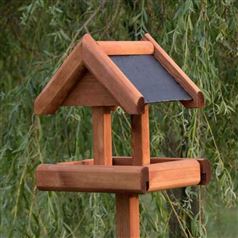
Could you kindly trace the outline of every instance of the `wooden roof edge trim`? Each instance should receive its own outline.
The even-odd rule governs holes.
[[[47,114],[54,114],[58,109],[61,105],[68,94],[79,78],[80,74],[83,74],[86,70],[83,64],[81,57],[81,42],[79,42],[72,51],[67,57],[63,63],[58,69],[51,79],[44,88],[40,94],[39,94],[34,103],[34,113],[38,115]]]
[[[151,42],[147,41],[97,41],[97,42],[107,55],[150,55],[154,53],[154,46]]]
[[[116,65],[108,56],[103,50],[101,46],[92,38],[90,34],[86,34],[82,39],[82,53],[83,61],[89,70],[102,84],[113,96],[118,102],[123,109],[130,114],[141,114],[144,109],[144,97],[136,88],[127,78]]]
[[[146,33],[143,39],[144,40],[150,41],[154,46],[154,56],[161,64],[175,79],[185,90],[192,98],[194,100],[188,101],[181,101],[185,107],[194,108],[201,108],[205,106],[205,101],[204,96],[202,92],[196,85],[188,76],[174,61],[163,49],[153,38],[150,34]]]

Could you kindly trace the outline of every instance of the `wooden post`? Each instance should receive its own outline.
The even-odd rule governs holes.
[[[147,104],[144,109],[144,113],[139,115],[132,115],[131,117],[132,137],[132,154],[133,164],[136,165],[141,165],[150,164],[150,150],[149,129],[149,107]]]
[[[139,238],[140,236],[139,205],[139,199],[138,194],[116,194],[116,226],[117,238]]]
[[[92,108],[93,128],[93,142],[94,164],[96,165],[112,165],[112,145],[111,124],[111,107],[94,107]]]
[[[138,194],[116,194],[116,220],[117,238],[139,238],[140,236],[139,199]],[[149,110],[147,105],[146,105],[143,113],[139,115],[131,115],[132,133],[132,157],[133,161],[132,165],[142,165],[150,163],[150,154],[149,131]]]

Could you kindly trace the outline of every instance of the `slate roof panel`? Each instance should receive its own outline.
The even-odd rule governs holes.
[[[159,102],[187,100],[192,100],[192,98],[177,82],[167,71],[152,55],[130,55],[126,56],[109,56],[112,60],[120,69],[134,85],[140,92],[144,97],[146,103],[155,103]]]

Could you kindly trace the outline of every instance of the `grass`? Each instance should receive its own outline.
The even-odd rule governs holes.
[[[238,226],[237,228],[238,220],[238,211],[237,209],[229,208],[218,208],[216,213],[214,216],[210,215],[208,227],[208,237],[211,238],[225,238],[223,237],[230,238],[234,238],[238,237]]]

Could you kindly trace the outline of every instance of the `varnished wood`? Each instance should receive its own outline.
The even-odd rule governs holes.
[[[199,162],[201,170],[201,180],[199,184],[200,185],[206,185],[210,182],[212,174],[211,170],[211,166],[209,160],[203,159],[197,159],[198,163]]]
[[[100,84],[98,80],[89,72],[87,72],[78,82],[72,90],[64,101],[63,104],[65,106],[90,106],[88,107],[95,106],[108,106],[119,105],[117,101],[114,98],[102,84]]]
[[[152,43],[151,42],[141,41],[97,41],[97,42],[102,48],[104,52],[108,55],[144,55],[153,54],[154,52],[154,47]]]
[[[155,164],[150,164],[152,165],[147,166],[149,170],[149,186],[148,191],[157,191],[165,189],[169,189],[194,185],[198,185],[199,184],[201,180],[200,165],[198,161],[193,159],[188,160],[174,161]]]
[[[138,115],[132,115],[131,118],[132,141],[132,154],[133,164],[136,165],[145,165],[150,163],[150,148],[149,127],[149,107],[150,106],[146,105],[142,114]]]
[[[145,103],[143,95],[136,87],[125,75],[119,67],[107,55],[140,55],[145,54],[144,58],[154,58],[146,54],[153,54],[163,67],[168,71],[194,100],[181,102],[187,107],[204,107],[204,97],[200,90],[168,55],[155,41],[149,34],[144,35],[146,41],[136,42],[97,42],[87,33],[70,54],[35,101],[35,106],[34,110],[36,114],[54,114],[60,106],[91,106],[93,118],[93,141],[94,159],[90,160],[66,162],[53,165],[45,164],[38,166],[36,174],[37,186],[40,190],[53,191],[109,192],[116,192],[116,216],[117,236],[121,238],[136,238],[140,236],[139,201],[138,194],[168,189],[208,183],[211,175],[209,162],[202,159],[156,158],[150,158],[149,131],[149,116],[148,107]],[[132,157],[112,157],[111,110],[119,105],[131,115],[132,133]],[[139,66],[144,64],[140,62]]]
[[[205,185],[209,183],[211,179],[211,168],[209,160],[201,158],[171,158],[167,157],[159,158],[153,157],[155,158],[151,158],[151,163],[157,163],[170,162],[174,161],[191,160],[196,160],[200,165],[200,181],[199,185]],[[116,158],[113,158],[113,162],[115,159]],[[112,162],[116,164],[118,163]]]
[[[140,230],[139,226],[140,222],[139,217],[139,199],[137,194],[117,194],[116,197],[116,212],[117,210],[116,216],[117,238],[139,238],[140,236]]]
[[[37,167],[36,174],[36,178],[37,188],[41,190],[52,191],[70,191],[93,192],[120,192],[124,193],[126,192],[145,193],[147,184],[146,182],[148,178],[148,169],[140,166],[112,166],[90,165],[78,165],[46,164],[42,164]]]
[[[112,61],[106,54],[100,46],[88,33],[82,38],[82,54],[83,60],[87,67],[102,84],[113,96],[120,105],[126,111],[131,114],[140,114],[143,110],[144,103],[144,99],[142,95],[135,87],[120,70]]]
[[[34,113],[38,115],[47,114],[52,114],[56,112],[63,102],[72,88],[73,88],[76,83],[85,72],[86,70],[83,63],[81,56],[81,42],[76,45],[76,46],[63,63],[36,99],[34,105]]]
[[[159,158],[153,157],[151,160],[153,164],[138,166],[132,166],[132,157],[114,157],[114,164],[118,164],[120,165],[106,166],[93,165],[93,160],[77,161],[59,163],[55,165],[50,165],[44,164],[37,167],[37,186],[41,189],[45,190],[66,191],[92,191],[96,192],[105,191],[128,192],[132,193],[136,191],[145,192],[157,191],[165,189],[175,188],[201,184],[204,184],[210,180],[203,181],[202,175],[205,178],[209,178],[208,168],[209,164],[205,162],[207,160],[201,159],[163,158]],[[122,200],[120,196],[124,196],[126,194],[120,194],[115,196]],[[202,163],[204,167],[200,167]],[[104,172],[106,176],[102,176]],[[89,182],[85,182],[86,179]],[[125,185],[125,191],[123,189]]]
[[[94,165],[94,159],[85,159],[83,160],[76,161],[72,161],[60,162],[56,164],[58,165],[63,165],[61,166],[68,165]]]
[[[94,107],[92,108],[93,126],[93,144],[94,164],[97,165],[112,165],[112,144],[111,113],[111,108],[109,107]]]
[[[74,105],[91,106],[102,106],[121,105],[129,114],[139,114],[143,112],[144,100],[143,96],[108,56],[106,53],[111,54],[113,50],[120,52],[126,51],[129,55],[135,50],[135,54],[152,53],[154,50],[154,55],[167,70],[188,93],[192,96],[193,100],[181,102],[188,107],[202,107],[204,104],[204,98],[202,92],[156,42],[148,33],[144,36],[147,41],[130,42],[96,42],[90,35],[86,34],[81,41],[72,51],[40,94],[35,100],[34,111],[37,115],[46,114],[54,114],[62,104],[70,106]],[[90,90],[89,85],[92,82],[77,83],[84,78],[92,78],[92,74],[88,74],[84,77],[83,76],[87,71],[84,64],[86,64],[89,70],[94,73],[97,79],[101,83],[95,82]],[[88,95],[86,94],[87,90],[97,93],[98,101],[91,93]],[[85,92],[78,94],[78,91],[81,86]],[[107,53],[103,51],[107,48]]]
[[[207,159],[199,158],[194,159],[199,162],[200,166],[200,175],[201,179],[199,185],[204,185],[208,184],[211,179],[211,167],[209,162]],[[186,160],[190,160],[193,158],[178,158],[160,157],[151,157],[150,164],[155,164],[169,162]],[[122,166],[128,166],[133,165],[133,162],[132,157],[113,157],[113,165]],[[94,160],[92,159],[88,159],[80,161],[62,162],[57,164],[59,164],[66,165],[64,164],[79,165],[92,165],[94,164]]]
[[[117,232],[117,236],[121,238],[127,237],[130,238],[136,237],[140,237],[140,222],[139,203],[139,199],[138,194],[116,194],[116,205],[117,211],[116,216]],[[147,104],[144,108],[143,113],[139,115],[131,115],[132,137],[132,155],[133,165],[145,165],[150,163],[150,154],[149,131],[149,108]],[[123,216],[126,219],[122,219]]]
[[[183,101],[184,106],[189,107],[194,107],[199,108],[204,107],[205,102],[204,99],[203,93],[201,91],[196,85],[188,76],[174,61],[163,49],[152,37],[149,33],[145,34],[144,39],[150,41],[154,46],[154,55],[155,57],[161,64],[175,79],[187,92],[193,99],[192,101]]]

